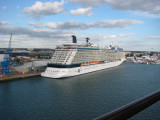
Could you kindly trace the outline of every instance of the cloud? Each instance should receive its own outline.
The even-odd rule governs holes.
[[[22,27],[10,27],[2,25],[0,25],[0,36],[10,35],[11,31],[13,34],[13,40],[16,39],[16,43],[15,41],[13,45],[15,47],[36,47],[40,46],[44,48],[51,47],[53,48],[54,47],[58,44],[59,44],[58,41],[67,42],[67,41],[70,42],[71,40],[71,35],[73,35],[74,34],[70,31],[51,30],[42,30],[30,29]],[[7,39],[0,39],[0,47],[8,47],[8,46],[7,42],[3,42]],[[17,45],[19,46],[16,46]]]
[[[142,16],[152,18],[160,18],[160,15],[152,14],[146,12],[138,11],[130,11],[129,15],[130,14],[132,14],[138,16]]]
[[[51,30],[44,30],[30,29],[22,27],[10,27],[2,25],[0,25],[0,44],[1,42],[0,47],[5,48],[3,47],[8,47],[9,36],[12,31],[13,34],[12,41],[12,47],[15,48],[19,47],[20,48],[53,48],[62,43],[71,43],[72,40],[71,35],[75,34],[74,33],[70,31]],[[7,35],[8,37],[8,38],[6,37]]]
[[[135,35],[134,33],[128,33],[126,34],[122,34],[112,35],[98,34],[95,35],[96,39],[103,40],[110,39],[114,39],[122,37],[127,37]]]
[[[103,4],[107,4],[111,6],[113,8],[119,10],[136,10],[146,12],[152,14],[160,15],[160,1],[158,0],[126,0],[128,1],[124,0],[87,0],[89,1],[85,0],[69,0],[75,3],[79,4],[83,6],[88,6],[92,7],[99,6]]]
[[[56,23],[52,22],[48,22],[48,24],[47,22],[45,26],[53,29],[56,29]]]
[[[100,5],[105,3],[105,0],[68,0],[70,1],[81,5],[87,7],[85,6],[90,6],[95,7],[96,6],[100,6]]]
[[[144,22],[136,20],[130,19],[131,20],[125,19],[121,19],[119,20],[104,20],[93,22],[88,23],[84,22],[69,21],[65,22],[60,22],[58,23],[58,27],[56,28],[61,29],[69,29],[67,30],[71,29],[69,30],[73,29],[72,30],[78,29],[82,29],[97,28],[126,28],[126,26],[134,24],[140,24]]]
[[[35,27],[36,28],[48,28],[60,30],[84,30],[92,28],[122,28],[126,29],[128,25],[138,24],[142,24],[144,22],[140,21],[131,19],[121,19],[119,20],[102,20],[88,23],[86,22],[82,22],[70,21],[62,22],[54,23],[56,22],[40,23],[28,22],[28,25],[31,25]]]
[[[4,21],[0,21],[0,25],[12,24],[10,22]]]
[[[92,16],[92,8],[90,7],[86,8],[80,8],[76,10],[72,10],[69,12],[73,15],[83,15]]]
[[[65,22],[59,22],[58,25],[58,29],[66,29],[70,30],[79,29],[88,29],[89,28],[88,23],[85,23],[73,21],[69,21]]]
[[[105,1],[115,9],[122,10],[138,10],[147,12],[153,14],[158,14],[160,13],[160,9],[157,7],[160,6],[160,1],[158,0],[133,0],[135,1],[131,0],[127,0],[129,1],[123,0],[111,0],[113,1],[109,0],[107,0]]]
[[[160,36],[151,36],[147,38],[150,38],[148,39],[160,40]]]
[[[56,29],[56,23],[52,22],[44,23],[39,23],[29,22],[28,25],[31,25],[35,27],[36,28],[47,28]]]
[[[0,35],[2,39],[0,39],[0,47],[6,47],[8,46],[9,36],[8,39],[6,35],[10,35],[11,31],[13,34],[13,42],[12,47],[24,47],[31,48],[35,47],[35,48],[39,47],[44,48],[52,48],[59,44],[64,43],[71,43],[72,38],[71,37],[74,33],[70,31],[58,30],[42,30],[32,29],[21,27],[10,27],[2,25],[0,25]],[[95,40],[92,41],[95,42],[102,40],[110,39],[114,39],[118,38],[131,36],[135,34],[131,33],[127,33],[129,34],[122,34],[112,35],[100,34],[92,35],[92,38],[93,36]],[[85,38],[80,35],[78,36],[77,34],[79,43],[83,42],[83,43],[85,42]]]
[[[63,0],[60,2],[57,1],[53,2],[47,2],[43,3],[39,1],[38,1],[33,5],[30,7],[26,7],[23,9],[23,13],[30,15],[33,17],[38,19],[43,17],[46,16],[54,15],[60,13],[64,11],[64,8],[61,7],[64,5],[64,1]]]
[[[118,34],[118,36],[123,37],[127,37],[135,35],[134,33],[129,33],[127,34]]]
[[[0,26],[0,35],[8,35],[12,32],[14,35],[26,35],[31,37],[42,38],[52,38],[56,37],[57,39],[57,36],[64,36],[73,34],[71,33],[73,32],[68,31],[48,30],[39,30],[31,29],[20,27],[12,27]]]
[[[8,8],[5,6],[3,6],[2,9],[5,10]]]

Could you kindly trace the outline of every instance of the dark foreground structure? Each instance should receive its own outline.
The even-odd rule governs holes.
[[[153,104],[160,100],[160,90],[157,91],[140,99],[126,105],[111,112],[95,119],[93,120],[126,120],[134,115],[148,107]]]

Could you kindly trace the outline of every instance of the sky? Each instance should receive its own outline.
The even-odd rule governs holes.
[[[91,43],[96,44],[102,47],[106,46],[113,42],[114,45],[120,45],[124,50],[137,51],[160,51],[160,0],[38,0],[0,0],[0,48],[7,48],[8,46],[11,32],[13,33],[12,40],[11,48],[54,48],[60,44],[73,42],[72,41],[71,35],[76,35],[78,43],[85,43],[85,38],[89,36]]]

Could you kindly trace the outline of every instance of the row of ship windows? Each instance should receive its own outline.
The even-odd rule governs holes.
[[[78,58],[85,57],[83,58],[88,57],[118,57],[116,56],[111,56],[113,55],[109,56],[93,56],[87,55],[89,56],[86,55],[82,55],[84,56],[74,56]]]
[[[56,58],[57,57],[62,57],[71,56],[71,53],[70,55],[68,54],[66,55],[62,54],[58,54],[60,55],[56,55],[52,56]]]
[[[112,53],[116,51],[105,51],[107,50],[103,51],[95,50],[90,51],[86,50],[78,50],[78,53]]]
[[[64,71],[55,71],[47,70],[47,71],[56,73],[61,72],[66,72]],[[83,70],[79,70],[79,72],[81,71]],[[67,71],[70,72],[72,71]],[[73,71],[76,72],[78,71]]]
[[[54,62],[66,63],[69,61],[52,61],[52,62],[56,63]]]
[[[113,55],[109,55],[109,53],[107,54],[102,54],[104,53],[97,54],[93,53],[89,52],[91,53],[84,53],[86,54],[90,55],[94,55],[95,56],[96,55],[97,56],[101,55],[106,56],[115,56]],[[72,53],[68,54],[64,54],[60,53],[58,54],[54,54],[55,57],[62,56],[72,55],[70,54]],[[76,56],[81,55],[81,54],[83,55],[85,54],[83,53],[77,53]],[[116,55],[117,55],[117,54],[116,53]]]
[[[69,51],[65,50],[63,51],[56,51],[54,52],[61,53],[59,52],[67,53],[72,52],[74,51]]]
[[[68,58],[69,60],[70,56],[55,56],[51,58],[56,59],[60,59],[60,58],[64,59]]]
[[[66,59],[54,59],[51,61],[68,61],[69,59],[70,58]]]
[[[58,63],[63,64],[67,64],[69,62],[61,61],[54,61],[51,63]]]
[[[55,51],[55,53],[69,53],[73,51],[71,51]]]
[[[75,56],[75,59],[80,59],[84,58],[82,59],[89,58],[108,58],[115,57],[120,58],[122,56],[116,56],[112,55],[103,57],[101,56],[82,56],[78,55],[80,56]],[[67,57],[57,56],[59,57],[54,57],[51,59],[62,60],[69,60],[70,58],[71,57],[65,58]]]
[[[114,57],[118,57],[116,56],[75,56],[75,58],[79,59],[80,58],[84,58],[82,59],[89,58],[97,58],[95,57],[100,58],[105,58],[103,57],[107,58]]]
[[[61,53],[68,54],[66,53],[71,53],[73,52],[69,52],[67,51],[68,52],[62,51],[63,52],[57,51],[59,52],[56,51],[55,53],[57,54]]]
[[[117,55],[117,53],[116,53],[77,53],[77,55],[85,54],[94,55],[114,55],[112,54]]]
[[[74,61],[76,60],[80,61],[78,60],[97,60],[106,59],[110,59],[114,57],[115,59],[115,56],[109,57],[102,57],[104,58],[99,57],[95,58],[96,57],[91,58],[93,57],[87,57],[89,56],[83,57],[84,56],[80,57],[76,57],[75,56]],[[69,58],[65,59],[62,59],[58,58],[60,59],[56,58],[58,59],[54,59],[51,61],[58,62],[56,61],[63,62],[65,61],[68,62]],[[116,58],[118,58],[117,56]]]
[[[88,56],[90,55],[86,56],[82,55],[84,56],[75,56],[74,59],[81,59],[90,58],[94,58],[92,59],[97,58],[95,59],[100,58],[100,59],[103,58],[120,58],[122,56],[116,56],[112,55],[108,56]]]
[[[104,57],[102,58],[97,56],[97,57],[96,59],[94,55],[93,59],[91,56],[76,56],[74,59],[74,61],[80,61],[87,60],[91,60],[89,59],[95,60],[108,59],[113,57],[117,57],[115,56],[110,56]],[[64,61],[68,62],[69,58],[65,59],[67,58],[56,58],[51,61],[56,62],[66,62]],[[117,58],[119,58],[118,56]]]
[[[61,59],[66,60],[64,59],[69,59],[71,57],[55,57],[52,59]]]
[[[52,58],[52,60],[69,60],[71,58],[69,57],[54,57],[56,58]]]
[[[61,51],[59,52],[63,51],[61,52],[65,51],[72,52],[72,51],[76,51],[77,50],[69,49],[56,49],[56,51]]]
[[[65,57],[69,55],[54,55],[53,57],[57,58],[58,57]]]
[[[55,57],[60,56],[70,56],[72,54],[54,54]]]
[[[87,60],[89,61],[73,61],[72,64],[79,63],[83,63],[83,62],[87,63],[92,61],[90,60],[91,61]],[[110,62],[114,62],[114,60],[104,60],[106,59],[102,60],[108,62],[106,63]],[[98,65],[96,64],[91,64],[94,65]],[[90,65],[89,63],[88,67]],[[119,61],[121,60],[120,58]],[[99,62],[98,64],[100,64]]]
[[[54,63],[58,62],[61,63],[67,63],[69,61],[51,61]]]
[[[54,64],[68,64],[65,62],[53,61],[55,62],[51,62]]]
[[[65,71],[54,71],[48,70],[46,71],[58,73],[59,72],[67,72]],[[70,70],[69,72],[71,72]],[[77,72],[76,70],[75,72]]]
[[[57,50],[59,51],[56,50],[55,52],[72,52],[74,51],[70,51],[64,50],[65,51],[61,50],[63,51]]]
[[[53,55],[66,55],[71,54],[73,53],[56,53]]]
[[[84,59],[78,60],[80,59],[75,59],[71,62],[74,63],[80,63],[93,61],[103,61],[113,59],[111,58],[107,59],[103,58],[104,59]],[[117,59],[117,58],[116,57],[116,59]]]
[[[113,51],[78,51],[78,53],[113,53]],[[115,52],[114,51],[114,53],[115,53]]]
[[[46,71],[55,72],[66,72],[64,71],[54,71],[48,70]]]

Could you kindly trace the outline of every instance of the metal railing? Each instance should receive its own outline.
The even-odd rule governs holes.
[[[141,111],[153,104],[160,100],[160,90],[157,91],[146,96],[141,98],[140,99],[128,104],[121,107],[109,113],[94,119],[95,120],[125,120],[131,117]]]

